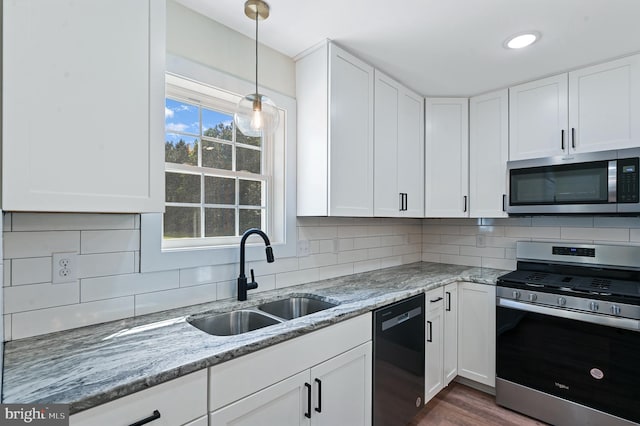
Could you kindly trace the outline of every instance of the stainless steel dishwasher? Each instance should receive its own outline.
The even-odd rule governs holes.
[[[398,426],[407,424],[423,406],[424,397],[425,363],[425,302],[424,293],[373,311],[373,348],[374,352],[373,371],[373,426]]]

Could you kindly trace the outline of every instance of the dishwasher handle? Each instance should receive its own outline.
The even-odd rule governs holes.
[[[422,307],[417,307],[413,309],[402,313],[394,317],[389,319],[382,322],[382,331],[385,331],[401,324],[408,320],[422,315]]]

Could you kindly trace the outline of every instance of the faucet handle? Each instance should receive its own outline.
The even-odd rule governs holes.
[[[247,290],[255,289],[258,288],[258,284],[259,283],[255,282],[254,270],[252,268],[250,271],[251,278],[251,282],[246,285]]]

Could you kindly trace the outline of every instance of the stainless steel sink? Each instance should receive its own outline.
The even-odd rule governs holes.
[[[259,310],[263,311],[275,316],[286,319],[291,319],[296,318],[324,310],[336,306],[336,304],[314,298],[301,296],[299,297],[292,297],[262,304],[258,306]]]
[[[209,334],[217,336],[227,336],[240,334],[283,322],[283,321],[254,310],[238,310],[225,313],[190,319],[186,321],[193,326]]]

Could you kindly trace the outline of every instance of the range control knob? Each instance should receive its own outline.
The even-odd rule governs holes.
[[[562,297],[558,297],[557,302],[557,304],[561,306],[565,306],[566,304],[566,298]]]
[[[612,314],[617,316],[620,315],[621,311],[621,309],[620,307],[616,305],[612,305],[611,308],[611,310]]]
[[[593,301],[589,303],[589,309],[592,311],[598,311],[599,307],[598,303],[594,301]]]
[[[533,293],[530,293],[528,296],[528,300],[531,302],[535,302],[537,299],[537,295]]]
[[[521,295],[520,291],[516,290],[515,289],[512,293],[513,298],[517,300],[520,299]]]

